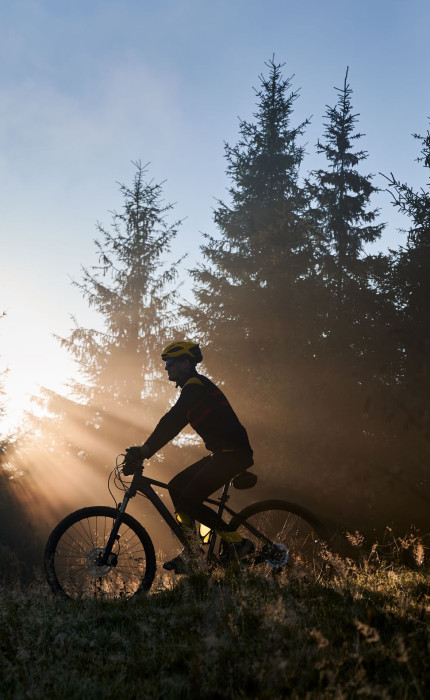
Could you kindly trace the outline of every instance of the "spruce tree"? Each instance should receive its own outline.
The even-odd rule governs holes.
[[[290,358],[289,366],[294,365],[294,359],[309,354],[307,307],[310,292],[308,283],[313,274],[313,243],[307,215],[307,200],[305,192],[299,183],[299,171],[305,151],[298,141],[309,121],[292,126],[293,107],[299,93],[291,89],[291,78],[285,79],[282,74],[283,65],[268,61],[269,76],[260,75],[260,88],[256,91],[257,105],[253,123],[241,120],[239,141],[235,146],[225,145],[227,173],[231,181],[228,203],[219,201],[213,217],[220,234],[216,237],[207,236],[203,248],[204,262],[194,273],[197,304],[188,311],[196,330],[196,334],[207,346],[212,368],[234,387],[240,403],[246,408],[249,422],[261,425],[261,407],[265,406],[274,414],[286,373],[285,356]],[[282,365],[283,371],[275,381],[274,377]]]
[[[326,311],[317,358],[318,378],[314,390],[319,399],[315,404],[321,420],[316,435],[327,464],[355,493],[355,484],[366,482],[370,488],[361,489],[363,500],[360,505],[367,509],[373,501],[374,479],[381,464],[381,454],[386,445],[387,425],[383,418],[385,389],[395,373],[395,355],[391,331],[395,315],[389,296],[384,294],[389,266],[388,256],[370,254],[365,247],[378,240],[386,224],[376,222],[380,211],[371,207],[371,199],[378,191],[371,174],[362,174],[360,165],[368,158],[367,152],[356,147],[363,135],[357,129],[358,115],[353,109],[347,68],[342,88],[336,88],[337,103],[326,108],[324,137],[317,143],[317,153],[325,157],[326,166],[312,172],[307,181],[315,221],[320,231],[318,258]]]
[[[95,431],[101,449],[112,457],[113,441],[117,449],[142,440],[145,429],[154,424],[154,416],[158,414],[157,402],[163,403],[161,395],[165,390],[166,383],[161,381],[163,367],[160,358],[160,348],[169,341],[175,324],[174,303],[177,263],[173,265],[166,262],[172,240],[175,236],[180,222],[171,224],[165,221],[173,206],[162,201],[162,185],[145,179],[146,169],[139,163],[135,163],[136,170],[132,186],[120,185],[124,202],[122,210],[112,214],[112,225],[110,230],[98,224],[99,238],[96,242],[99,264],[90,268],[83,268],[81,281],[75,283],[90,306],[96,310],[100,324],[99,329],[82,327],[74,318],[74,329],[69,337],[60,339],[62,343],[77,361],[83,381],[75,381],[72,386],[76,398],[81,406],[76,409],[77,423],[81,422]],[[70,413],[70,406],[66,406],[66,413]]]
[[[379,212],[368,208],[371,196],[379,191],[372,183],[373,175],[361,175],[356,166],[368,157],[367,151],[353,149],[355,142],[364,136],[355,130],[359,114],[353,114],[351,100],[352,90],[348,83],[348,69],[346,70],[343,89],[335,88],[338,93],[337,105],[326,108],[324,141],[317,142],[317,152],[325,156],[329,166],[326,170],[320,169],[311,173],[312,181],[308,181],[310,191],[318,206],[315,212],[323,229],[323,236],[330,258],[328,274],[332,277],[335,292],[339,305],[347,301],[349,284],[353,281],[359,282],[363,267],[360,263],[363,257],[365,245],[376,241],[380,236],[384,228],[384,224],[374,224]]]
[[[417,191],[391,174],[388,180],[389,187],[395,207],[410,219],[410,226],[405,232],[407,237],[406,244],[395,253],[391,283],[398,314],[396,337],[400,347],[400,358],[397,386],[397,392],[407,418],[406,427],[413,426],[425,436],[430,443],[430,413],[428,405],[428,399],[430,388],[430,178],[427,187]],[[414,133],[415,138],[421,142],[421,154],[417,159],[426,169],[430,169],[430,131],[424,137]]]
[[[325,289],[326,317],[322,353],[339,364],[343,375],[355,376],[355,381],[361,386],[371,378],[375,379],[388,372],[387,354],[388,328],[393,319],[392,307],[381,292],[389,264],[387,256],[368,254],[365,245],[376,242],[386,225],[376,222],[380,210],[370,208],[370,198],[380,190],[372,184],[373,175],[360,173],[358,165],[367,158],[367,151],[355,149],[356,142],[364,136],[355,129],[359,115],[353,112],[347,68],[342,89],[336,88],[338,94],[337,105],[326,110],[324,139],[317,142],[317,152],[325,156],[328,167],[311,172],[307,183],[313,202],[313,213],[320,230],[319,265]]]

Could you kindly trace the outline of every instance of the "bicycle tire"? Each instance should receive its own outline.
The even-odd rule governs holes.
[[[294,573],[298,576],[308,578],[315,581],[319,579],[325,568],[327,559],[326,534],[324,526],[315,515],[308,510],[294,503],[281,500],[266,500],[249,505],[230,520],[230,529],[236,530],[244,537],[253,541],[256,549],[250,561],[268,565],[266,570],[279,572],[283,570],[290,574]],[[280,566],[276,566],[276,559],[265,554],[265,544],[248,530],[238,518],[244,519],[272,541],[280,544],[281,559],[285,559]],[[285,556],[281,556],[284,550]]]
[[[104,548],[118,513],[114,508],[105,506],[93,506],[78,510],[65,517],[53,530],[47,541],[44,558],[46,576],[48,583],[55,594],[72,599],[114,599],[131,598],[150,589],[154,579],[156,567],[156,559],[153,545],[149,535],[140,523],[127,513],[123,514],[122,521],[114,547],[110,563],[103,566],[98,565],[97,558]]]

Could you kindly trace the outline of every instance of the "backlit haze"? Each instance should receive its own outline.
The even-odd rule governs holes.
[[[285,64],[284,75],[294,75],[293,89],[302,88],[293,116],[294,124],[313,115],[303,140],[308,145],[303,172],[325,165],[322,157],[315,156],[315,143],[323,134],[322,118],[327,104],[334,104],[347,66],[359,131],[366,134],[360,143],[370,154],[360,170],[375,173],[375,185],[385,187],[379,172],[390,173],[416,187],[422,186],[423,168],[414,162],[419,150],[410,133],[427,131],[430,112],[428,28],[430,21],[430,6],[427,0],[395,1],[293,0],[223,0],[211,3],[196,0],[162,0],[156,3],[138,1],[20,0],[0,5],[0,150],[1,236],[0,312],[8,314],[0,323],[0,369],[10,367],[6,385],[8,404],[2,430],[14,427],[40,385],[59,391],[77,369],[52,335],[66,336],[71,328],[70,313],[87,327],[97,323],[70,279],[79,279],[81,267],[97,263],[93,242],[97,220],[109,227],[112,211],[122,206],[117,182],[131,183],[134,171],[131,161],[149,162],[149,176],[163,182],[166,201],[176,202],[173,218],[183,218],[174,253],[189,253],[182,277],[188,279],[186,271],[198,258],[202,232],[215,233],[211,212],[217,198],[225,198],[228,185],[223,154],[224,140],[234,145],[238,136],[238,117],[251,121],[259,75],[266,70],[264,63],[272,57]],[[394,233],[403,223],[392,207],[387,193],[372,202],[382,208],[381,219],[388,222],[387,232],[378,248],[396,247],[402,238]],[[191,294],[186,283],[183,294]]]

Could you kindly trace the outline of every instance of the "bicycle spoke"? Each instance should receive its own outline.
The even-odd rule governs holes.
[[[61,528],[52,545],[48,541],[46,557],[48,561],[48,580],[52,580],[52,586],[71,598],[102,597],[111,598],[132,596],[141,588],[144,580],[146,586],[151,584],[155,568],[155,558],[152,545],[144,529],[129,516],[127,521],[122,522],[111,552],[105,555],[105,549],[118,513],[113,509],[104,506],[80,510],[65,520],[66,526]],[[151,557],[148,562],[148,551]]]
[[[268,569],[274,569],[305,576],[316,579],[320,576],[324,566],[325,560],[321,537],[318,534],[312,520],[313,516],[297,506],[292,505],[298,512],[289,509],[290,504],[280,501],[267,501],[247,507],[241,514],[250,525],[272,542],[272,547],[251,532],[243,525],[238,525],[238,531],[242,536],[252,540],[256,548],[254,558],[255,563],[259,565],[269,564]]]

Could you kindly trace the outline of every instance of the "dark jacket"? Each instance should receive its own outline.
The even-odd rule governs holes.
[[[248,451],[252,454],[246,430],[239,421],[234,411],[222,391],[208,378],[195,372],[183,385],[180,396],[175,404],[161,419],[153,432],[145,443],[151,456],[176,436],[189,423],[203,440],[207,449],[212,452],[228,450]]]

